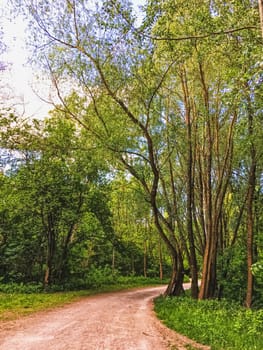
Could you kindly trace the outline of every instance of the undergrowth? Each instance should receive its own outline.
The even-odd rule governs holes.
[[[164,283],[158,279],[139,277],[119,277],[111,284],[103,283],[97,283],[94,287],[76,291],[78,290],[71,291],[65,290],[65,286],[54,286],[44,291],[42,284],[27,284],[19,283],[0,284],[0,320],[12,320],[22,316],[24,316],[34,312],[44,310],[62,305],[76,300],[82,297],[106,292],[110,292],[139,287],[150,285],[156,285],[162,283]]]
[[[84,295],[87,295],[87,293],[82,291],[81,292],[53,293],[33,293],[29,294],[13,293],[0,293],[0,320],[12,320],[18,318],[18,317],[27,315],[34,312],[48,309],[54,307],[62,305],[77,299]]]
[[[198,342],[206,345],[210,345],[212,350],[263,350],[263,310],[248,310],[235,303],[222,300],[221,301],[213,300],[200,301],[194,300],[189,297],[168,297],[166,298],[160,297],[155,300],[155,310],[159,318],[170,328]]]

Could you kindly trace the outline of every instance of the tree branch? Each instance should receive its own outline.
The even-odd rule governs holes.
[[[246,30],[254,29],[258,30],[258,27],[256,26],[246,26],[244,27],[236,28],[223,31],[221,31],[209,33],[197,35],[188,35],[180,37],[155,37],[144,34],[147,37],[155,41],[179,41],[197,39],[202,39],[207,38],[212,36],[225,35],[241,31]]]

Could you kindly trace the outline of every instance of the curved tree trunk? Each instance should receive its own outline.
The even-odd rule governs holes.
[[[183,294],[184,293],[183,284],[184,275],[183,271],[183,260],[181,254],[178,254],[177,257],[173,256],[173,262],[172,266],[173,266],[171,279],[164,294],[166,296],[179,296]]]

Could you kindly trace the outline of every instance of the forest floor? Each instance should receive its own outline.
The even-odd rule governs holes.
[[[201,349],[206,350],[210,348],[198,344],[189,339],[166,328],[156,317],[153,310],[153,298],[164,292],[164,287],[149,287],[126,291],[102,294],[83,298],[78,301],[50,310],[38,312],[29,316],[18,319],[14,321],[0,322],[0,350],[7,350],[130,350],[172,350]]]

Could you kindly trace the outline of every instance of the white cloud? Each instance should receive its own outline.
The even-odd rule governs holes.
[[[4,33],[3,40],[6,46],[6,52],[2,55],[1,60],[8,64],[5,72],[1,74],[1,88],[4,84],[3,92],[8,94],[9,103],[16,104],[16,107],[19,113],[23,113],[29,117],[34,117],[43,118],[51,108],[51,106],[41,100],[33,91],[32,86],[37,86],[37,81],[35,75],[30,66],[27,62],[28,58],[25,41],[26,35],[25,33],[26,25],[22,17],[18,16],[14,19],[7,13],[6,1],[0,0],[1,26]]]

